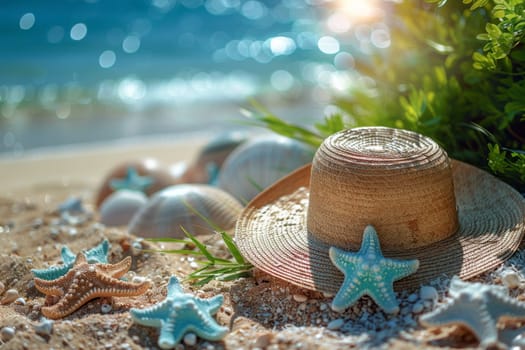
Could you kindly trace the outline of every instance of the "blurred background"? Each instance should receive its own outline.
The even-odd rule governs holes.
[[[345,0],[80,0],[7,0],[2,2],[0,15],[0,154],[17,157],[34,148],[144,137],[171,137],[182,132],[212,131],[240,127],[243,119],[239,109],[255,99],[283,118],[301,125],[312,125],[336,108],[332,104],[333,96],[347,91],[353,83],[371,83],[355,73],[355,63],[370,54],[385,51],[390,45],[390,34],[384,18],[390,2],[382,2],[381,8],[373,1]]]

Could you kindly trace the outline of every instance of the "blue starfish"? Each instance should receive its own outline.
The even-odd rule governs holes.
[[[120,190],[125,189],[135,191],[145,192],[145,190],[153,184],[153,178],[146,176],[140,176],[134,167],[128,167],[127,172],[125,178],[121,179],[114,179],[110,181],[110,187],[114,190]]]
[[[397,313],[399,308],[393,288],[393,282],[414,273],[419,267],[419,260],[398,260],[386,258],[382,254],[378,237],[374,228],[369,225],[364,230],[361,248],[357,253],[349,252],[333,247],[329,248],[329,255],[332,262],[345,276],[344,281],[333,301],[331,306],[334,311],[342,312],[364,295],[369,295],[386,313]]]
[[[35,277],[45,280],[54,280],[66,274],[73,266],[77,256],[66,246],[63,246],[61,253],[63,264],[52,266],[46,269],[31,269],[32,272]],[[100,244],[89,250],[83,250],[84,254],[88,262],[92,264],[97,263],[108,263],[109,242],[106,238]]]
[[[435,310],[419,317],[421,324],[427,327],[455,324],[459,324],[463,325],[473,332],[479,340],[482,347],[486,348],[499,343],[497,321],[502,317],[514,318],[524,320],[525,318],[525,303],[517,300],[508,295],[508,290],[505,286],[487,285],[480,283],[470,283],[462,281],[459,277],[455,276],[451,279],[449,294],[452,299],[449,303],[441,306]]]
[[[159,348],[168,349],[175,347],[187,332],[194,332],[200,337],[209,340],[219,340],[228,332],[228,328],[219,326],[212,317],[217,311],[223,303],[223,295],[218,295],[206,300],[194,296],[190,294],[184,293],[182,288],[177,278],[173,275],[169,281],[167,295],[165,300],[157,304],[145,309],[130,309],[130,313],[135,322],[143,325],[160,328],[160,333],[158,341]]]

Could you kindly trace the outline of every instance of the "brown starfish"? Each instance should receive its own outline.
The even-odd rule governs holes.
[[[131,258],[128,257],[115,264],[104,264],[100,263],[92,264],[88,264],[85,254],[79,253],[76,258],[74,265],[66,275],[54,280],[46,280],[34,278],[35,286],[39,291],[45,294],[49,297],[58,297],[59,301],[53,305],[45,307],[41,309],[43,315],[51,319],[55,319],[64,317],[72,313],[89,301],[98,297],[127,296],[136,296],[142,294],[150,287],[150,283],[146,281],[139,283],[126,282],[119,280],[129,269],[131,265]]]

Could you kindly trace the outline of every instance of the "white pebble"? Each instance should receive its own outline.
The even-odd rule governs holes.
[[[4,297],[0,300],[0,304],[4,304],[3,305],[12,303],[13,302],[18,298],[19,298],[19,294],[17,290],[15,289],[10,289],[6,291]]]
[[[46,318],[42,318],[40,323],[36,325],[32,326],[37,334],[44,335],[49,335],[52,333],[54,321]]]
[[[193,333],[187,333],[184,337],[183,341],[184,341],[185,344],[189,346],[193,346],[196,345],[197,339],[196,335]]]
[[[4,283],[0,282],[0,295],[4,292],[5,288],[5,287]]]
[[[4,342],[7,341],[8,341],[14,337],[15,333],[15,328],[13,327],[3,327],[0,331],[0,337]]]
[[[438,299],[438,295],[437,291],[434,287],[430,286],[422,286],[420,290],[420,298],[423,300],[428,300],[435,301]]]
[[[20,305],[26,305],[26,300],[22,297],[17,298],[14,302],[15,304]]]
[[[132,282],[135,283],[142,283],[146,281],[146,277],[140,276],[135,276],[132,278]]]
[[[344,320],[341,318],[333,320],[328,323],[327,328],[330,330],[336,330],[341,328],[344,324]]]
[[[293,297],[293,299],[297,302],[303,303],[304,302],[308,300],[308,299],[305,295],[299,294],[294,294]]]
[[[102,304],[101,307],[101,312],[104,314],[108,313],[112,310],[112,306],[109,304]]]
[[[412,313],[417,314],[421,313],[423,311],[424,307],[423,303],[419,302],[418,302],[414,304],[412,308]]]
[[[193,269],[196,269],[200,266],[195,262],[194,261],[190,263],[190,267]]]
[[[503,272],[501,277],[502,279],[503,284],[509,288],[512,289],[516,288],[520,286],[520,277],[517,272],[510,270],[508,270]]]

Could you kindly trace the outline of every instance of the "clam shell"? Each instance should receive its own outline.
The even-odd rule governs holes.
[[[264,136],[248,141],[232,152],[223,165],[218,178],[218,187],[226,191],[244,203],[249,201],[265,188],[292,171],[312,161],[315,150],[309,146],[289,138],[273,135],[269,136]]]
[[[219,171],[228,156],[240,145],[248,139],[248,135],[246,132],[238,131],[231,131],[220,134],[211,140],[208,144],[203,147],[195,161],[184,170],[183,179],[185,183],[194,183],[211,184],[216,178],[215,173]]]
[[[168,237],[181,238],[186,237],[180,226],[194,235],[208,234],[215,230],[188,207],[194,208],[197,212],[223,230],[228,230],[234,227],[236,219],[242,210],[242,206],[237,200],[227,193],[219,189],[207,185],[187,184],[182,184],[169,187],[153,195],[146,205],[140,209],[132,219],[128,227],[131,234],[143,237]]]
[[[110,185],[111,180],[125,178],[129,167],[134,168],[140,176],[147,176],[153,178],[153,184],[146,189],[146,194],[150,195],[162,189],[175,184],[176,182],[165,169],[163,169],[158,161],[152,158],[146,158],[144,159],[127,161],[120,164],[111,170],[101,184],[97,192],[95,200],[96,207],[99,208],[102,203],[108,196],[114,192]]]
[[[136,212],[147,203],[147,197],[143,192],[124,190],[114,192],[104,200],[100,207],[100,222],[107,226],[116,226],[127,225]]]

